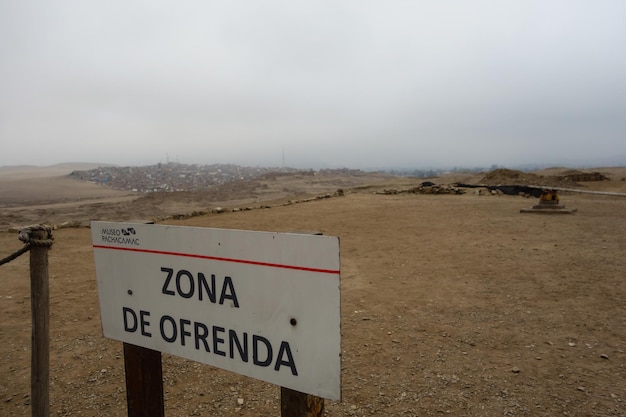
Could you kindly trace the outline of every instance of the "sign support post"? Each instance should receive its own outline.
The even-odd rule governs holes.
[[[164,401],[162,375],[162,369],[161,352],[146,348],[133,345],[129,343],[123,343],[126,381],[127,401],[128,417],[164,417]]]
[[[321,417],[324,413],[324,400],[323,398],[307,394],[284,387],[281,387],[281,417]],[[322,232],[306,232],[315,235],[322,235]]]
[[[324,400],[323,398],[299,392],[285,387],[281,387],[281,417],[321,417],[324,413]]]

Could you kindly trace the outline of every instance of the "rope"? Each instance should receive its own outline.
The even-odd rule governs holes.
[[[11,261],[22,255],[30,250],[30,246],[28,245],[23,245],[25,246],[14,253],[1,260],[0,261],[0,265],[2,265]]]
[[[45,246],[49,247],[53,245],[52,228],[47,225],[33,225],[22,228],[19,232],[18,238],[23,242],[30,245],[37,246]],[[43,231],[47,235],[45,239],[34,239],[31,237],[31,233],[37,231]]]
[[[18,237],[20,241],[24,242],[24,246],[12,254],[0,260],[0,266],[5,264],[17,258],[23,254],[29,251],[32,246],[40,246],[51,247],[53,243],[52,228],[47,225],[33,225],[22,228],[19,232]],[[39,231],[47,233],[44,239],[37,239],[32,237],[30,233]]]

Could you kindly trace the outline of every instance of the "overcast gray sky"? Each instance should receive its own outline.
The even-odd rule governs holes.
[[[76,161],[139,165],[170,161],[275,166],[319,167],[329,166],[357,168],[515,165],[524,163],[595,164],[626,164],[626,0],[572,0],[286,1],[168,1],[0,0],[0,165],[43,165]]]

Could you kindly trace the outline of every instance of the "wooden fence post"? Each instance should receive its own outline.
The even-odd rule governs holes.
[[[33,417],[49,417],[49,299],[48,254],[49,246],[35,244],[31,244],[30,251],[30,275],[32,324],[31,345],[31,408]],[[49,239],[49,233],[43,230],[32,230],[30,234],[31,241],[34,242]]]

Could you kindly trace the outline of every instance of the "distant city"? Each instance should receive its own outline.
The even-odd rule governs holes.
[[[146,166],[121,167],[113,166],[100,167],[88,170],[78,170],[71,172],[70,176],[78,179],[95,183],[119,190],[144,193],[155,192],[198,191],[236,181],[254,180],[265,175],[285,173],[313,173],[313,170],[306,170],[284,167],[245,167],[232,164],[192,165],[169,162]],[[331,174],[356,174],[363,171],[347,169],[326,169],[317,172]]]

